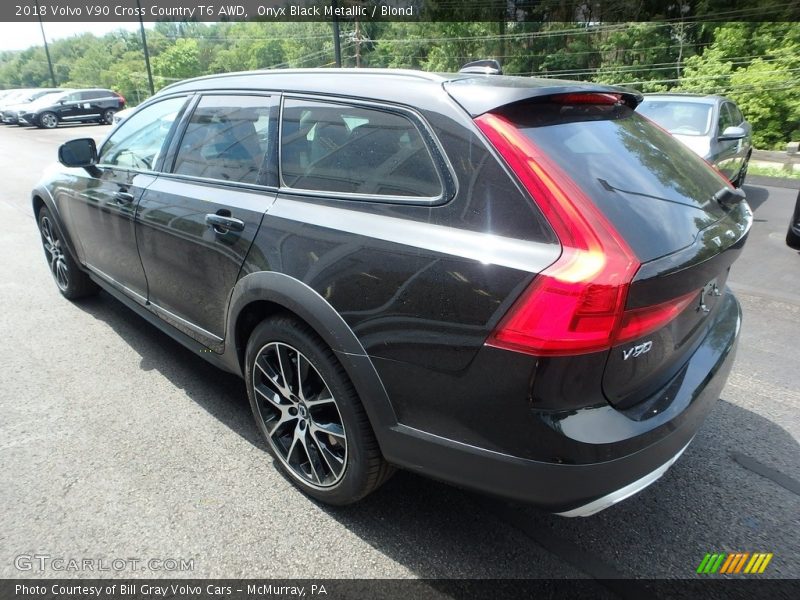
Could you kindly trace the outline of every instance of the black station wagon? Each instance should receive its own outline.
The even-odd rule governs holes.
[[[49,173],[31,196],[49,266],[62,295],[73,300],[103,289],[206,360],[245,379],[255,418],[279,466],[305,493],[332,505],[355,502],[382,484],[397,467],[481,491],[532,503],[565,516],[589,515],[630,496],[656,480],[684,451],[719,397],[733,360],[742,314],[725,281],[744,244],[753,217],[743,195],[677,140],[634,111],[642,96],[628,89],[595,84],[465,73],[447,75],[395,70],[301,70],[229,74],[185,81],[165,88],[115,128],[97,151],[91,139],[68,141],[58,152],[65,169]]]

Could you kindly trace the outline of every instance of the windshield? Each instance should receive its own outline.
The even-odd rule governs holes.
[[[700,136],[707,134],[711,126],[712,108],[709,104],[676,100],[646,99],[638,106],[637,111],[652,120],[672,134]]]
[[[66,96],[66,92],[50,92],[35,99],[33,103],[40,104],[51,104],[62,98]]]

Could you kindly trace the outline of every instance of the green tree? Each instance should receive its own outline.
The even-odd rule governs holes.
[[[198,42],[194,39],[179,38],[165,50],[153,58],[153,69],[156,74],[168,80],[179,80],[197,76],[202,74],[200,67]]]

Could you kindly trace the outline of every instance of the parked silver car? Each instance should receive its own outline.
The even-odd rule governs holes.
[[[66,88],[39,88],[41,89],[29,90],[22,94],[18,94],[14,99],[12,103],[4,104],[0,107],[0,120],[6,124],[14,124],[23,125],[19,120],[19,114],[25,110],[29,104],[45,96],[69,90]]]
[[[737,187],[741,187],[744,182],[752,149],[750,124],[745,120],[740,110],[734,102],[724,97],[712,95],[676,94],[646,94],[637,111],[654,121],[669,132],[693,151],[718,169]]]

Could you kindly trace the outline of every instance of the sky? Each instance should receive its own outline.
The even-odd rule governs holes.
[[[131,31],[139,30],[139,22],[50,22],[44,21],[44,29],[48,42],[86,32],[90,32],[99,36],[121,28]],[[7,50],[22,50],[34,45],[42,46],[42,37],[38,22],[0,22],[0,51]],[[145,28],[152,27],[152,23],[145,23]]]

